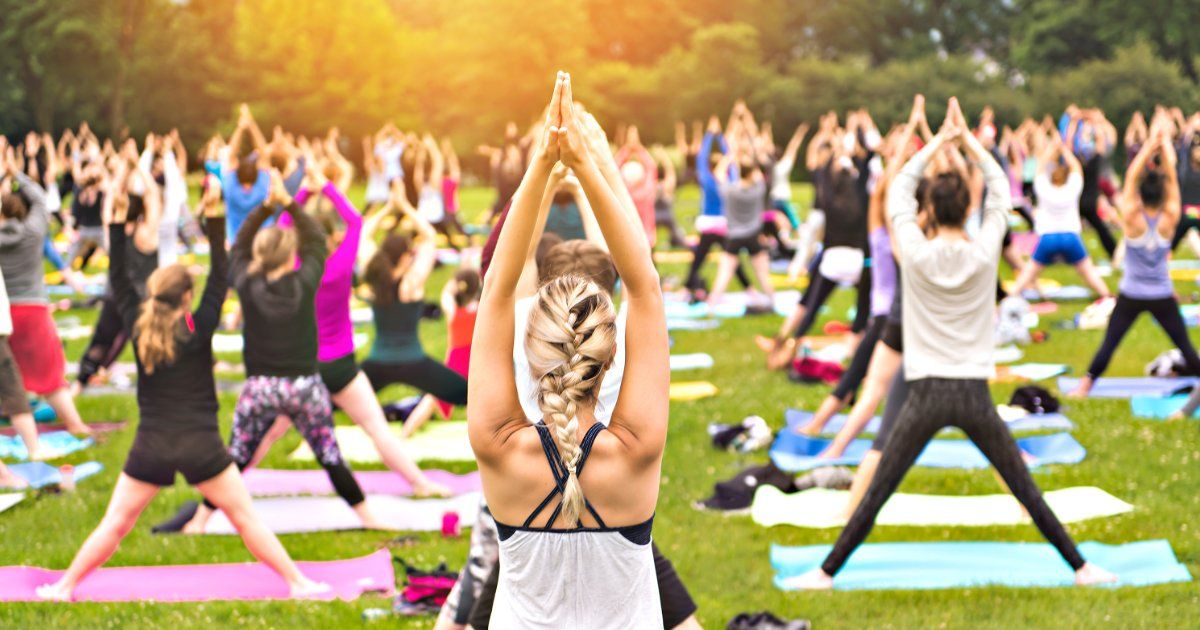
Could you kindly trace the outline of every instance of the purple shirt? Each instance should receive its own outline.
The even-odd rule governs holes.
[[[318,335],[318,360],[325,363],[354,353],[353,329],[350,302],[354,273],[354,266],[361,237],[362,217],[340,191],[331,183],[327,182],[321,192],[330,200],[346,225],[346,233],[340,245],[328,256],[322,278],[315,295],[315,310]],[[296,206],[302,206],[310,194],[307,189],[301,189],[295,197]],[[282,226],[291,226],[293,221],[289,214],[284,213],[278,222]]]

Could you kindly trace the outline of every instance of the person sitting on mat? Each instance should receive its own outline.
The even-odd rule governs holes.
[[[651,528],[658,494],[668,415],[669,353],[662,294],[644,233],[630,220],[590,154],[572,97],[569,74],[559,73],[544,130],[534,147],[529,169],[516,195],[484,286],[472,352],[475,372],[488,374],[490,379],[471,379],[467,414],[469,437],[478,459],[485,496],[496,520],[500,538],[500,575],[490,623],[496,627],[661,628],[663,620],[651,547]],[[521,405],[512,362],[516,292],[537,219],[538,203],[554,164],[560,160],[573,169],[594,208],[621,277],[629,311],[629,330],[637,332],[637,343],[626,344],[626,378],[608,429],[596,420],[594,408],[599,384],[615,352],[616,312],[608,295],[594,283],[574,275],[557,278],[540,289],[524,338],[532,372],[539,385],[543,422],[531,426]]]
[[[215,185],[210,186],[202,203],[211,251],[211,270],[198,308],[192,312],[193,278],[184,265],[174,264],[157,269],[147,281],[147,298],[143,301],[127,274],[126,201],[113,204],[109,235],[111,247],[109,279],[122,319],[131,334],[138,371],[137,395],[140,417],[134,442],[103,519],[79,550],[68,569],[58,581],[35,589],[42,599],[69,601],[78,583],[110,558],[160,488],[174,485],[177,472],[224,511],[253,555],[284,578],[293,597],[315,596],[330,592],[329,585],[311,581],[301,573],[276,536],[258,519],[239,471],[225,449],[219,432],[213,366],[212,336],[217,327],[228,286],[224,215]]]
[[[905,371],[911,390],[881,455],[878,471],[864,497],[822,565],[787,581],[786,587],[806,589],[831,589],[837,572],[870,532],[878,513],[928,442],[945,426],[959,426],[993,464],[1038,527],[1075,572],[1076,584],[1084,585],[1115,581],[1115,576],[1085,561],[1067,532],[1046,503],[1031,476],[1007,427],[997,413],[986,382],[993,373],[995,283],[1000,251],[1011,201],[1005,174],[997,162],[968,130],[956,98],[951,98],[945,122],[936,137],[906,164],[893,183],[888,209],[903,270]],[[916,222],[917,202],[913,193],[934,153],[957,140],[984,171],[988,189],[981,228],[973,239],[963,228],[969,205],[969,189],[957,172],[937,174],[928,193],[937,225],[934,238],[928,239]]]

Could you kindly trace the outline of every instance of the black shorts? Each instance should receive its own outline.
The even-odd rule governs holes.
[[[903,328],[902,323],[889,318],[880,337],[880,341],[884,343],[889,348],[899,353],[903,353],[903,338],[902,334]]]
[[[749,237],[727,239],[724,245],[725,250],[729,253],[736,255],[743,250],[751,257],[765,250],[757,235]]]
[[[9,418],[17,415],[31,413],[31,409],[24,385],[22,375],[9,346],[7,334],[0,337],[0,413]]]
[[[355,379],[359,372],[354,351],[344,356],[330,361],[323,361],[318,363],[319,375],[330,394],[337,394],[347,387]]]
[[[698,608],[687,589],[679,577],[672,564],[660,551],[656,545],[652,543],[652,547],[665,629],[675,628],[696,613]],[[497,562],[483,586],[482,591],[471,612],[468,626],[476,630],[485,630],[488,626],[498,584],[499,562]]]
[[[194,485],[210,480],[226,470],[233,463],[214,421],[212,429],[202,429],[180,433],[138,430],[123,470],[129,476],[139,481],[160,486],[174,485],[176,473],[181,473],[189,484]]]

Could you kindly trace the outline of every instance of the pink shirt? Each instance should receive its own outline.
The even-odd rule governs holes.
[[[315,306],[318,337],[318,361],[326,362],[341,358],[354,352],[353,327],[351,316],[350,297],[353,285],[354,267],[361,236],[362,217],[340,191],[328,181],[321,191],[332,203],[346,225],[346,232],[340,246],[327,257],[324,273],[315,295]],[[307,200],[310,193],[307,189],[300,189],[295,198],[296,206],[302,206]],[[279,219],[280,226],[291,226],[292,217],[285,212]]]

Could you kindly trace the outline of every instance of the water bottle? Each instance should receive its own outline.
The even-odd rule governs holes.
[[[446,538],[457,538],[461,533],[460,519],[459,514],[455,511],[448,511],[443,514],[442,525],[442,535]]]

